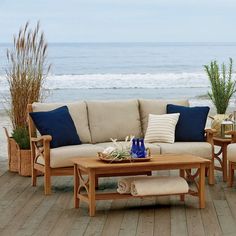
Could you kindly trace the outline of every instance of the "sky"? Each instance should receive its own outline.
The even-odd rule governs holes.
[[[235,27],[236,19],[236,0],[0,0],[0,42],[12,42],[13,34],[17,33],[20,26],[23,26],[27,20],[33,25],[39,20],[49,42],[236,42],[236,31]]]

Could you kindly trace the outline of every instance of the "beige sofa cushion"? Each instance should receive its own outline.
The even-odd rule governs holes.
[[[59,148],[50,149],[50,165],[52,168],[65,167],[69,167],[73,166],[73,164],[71,160],[71,158],[82,157],[93,157],[97,156],[97,152],[99,152],[103,151],[103,148],[97,145],[89,144],[84,144],[80,145],[75,145],[59,147]],[[37,163],[44,165],[44,160],[41,156],[39,159],[38,157]]]
[[[150,149],[151,155],[156,155],[160,154],[160,147],[157,145],[149,143],[145,143],[145,147]],[[104,149],[110,146],[114,146],[112,142],[104,142],[106,143],[102,143],[96,144],[99,146],[103,148]],[[118,142],[121,143],[123,146],[125,142]]]
[[[141,126],[139,112],[139,105],[137,100],[115,100],[113,101],[87,101],[88,112],[89,124],[91,135],[92,141],[93,143],[108,142],[112,138],[119,140],[125,140],[125,136],[132,135],[139,137],[141,136]]]
[[[229,144],[227,147],[227,157],[229,161],[236,162],[236,143],[232,144]]]
[[[73,120],[78,134],[82,143],[91,143],[91,138],[88,123],[87,109],[86,104],[83,100],[79,102],[67,103],[33,103],[32,106],[34,112],[43,111],[49,111],[65,105],[68,106],[69,111],[71,116]]]
[[[159,115],[166,114],[166,108],[167,104],[173,104],[185,106],[189,106],[189,104],[188,100],[168,100],[150,99],[141,99],[139,100],[140,108],[140,115],[142,127],[143,135],[144,133],[145,135],[148,124],[148,120],[149,114]]]
[[[207,142],[176,142],[172,144],[166,143],[154,143],[159,146],[160,146],[161,150],[161,154],[168,154],[166,153],[175,154],[190,154],[199,156],[204,158],[211,159],[212,151],[212,146]]]

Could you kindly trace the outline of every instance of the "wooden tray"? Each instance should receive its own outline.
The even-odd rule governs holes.
[[[98,152],[98,158],[103,161],[109,163],[122,163],[137,162],[146,162],[151,160],[151,156],[148,156],[144,158],[132,158],[132,157],[125,159],[113,159],[109,158],[109,156],[101,152]]]

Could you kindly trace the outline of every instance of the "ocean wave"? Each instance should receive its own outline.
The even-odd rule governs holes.
[[[44,86],[47,89],[53,90],[68,89],[132,89],[140,89],[144,88],[146,89],[151,88],[155,89],[176,88],[209,88],[209,82],[205,73],[198,72],[194,73],[188,73],[184,72],[182,73],[169,73],[147,74],[95,74],[73,75],[50,75],[47,79]],[[0,90],[7,90],[8,88],[7,82],[4,76],[0,76]]]

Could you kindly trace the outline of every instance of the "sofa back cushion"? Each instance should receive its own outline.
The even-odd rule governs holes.
[[[142,128],[143,133],[144,133],[145,135],[148,124],[148,120],[149,114],[160,115],[168,113],[166,111],[167,104],[172,104],[185,106],[189,106],[189,104],[188,100],[170,100],[152,99],[141,99],[139,100],[140,108],[140,113]]]
[[[50,143],[50,147],[53,148],[62,147],[60,146],[76,145],[81,144],[81,142],[76,130],[75,126],[70,114],[67,106],[62,106],[62,107],[49,111],[31,112],[30,115],[34,122],[41,135],[51,135],[52,139]]]
[[[205,141],[205,136],[204,138],[205,131],[205,127],[208,115],[210,108],[206,106],[198,107],[188,107],[170,104],[168,104],[167,107],[167,112],[168,114],[175,113],[180,113],[179,121],[178,122],[176,126],[175,135],[175,141],[199,142],[201,142]]]
[[[32,104],[33,112],[46,111],[54,110],[55,109],[65,105],[69,108],[69,112],[75,125],[77,133],[79,136],[82,143],[91,143],[91,137],[89,129],[87,111],[86,103],[83,101],[78,101],[80,102],[64,103],[34,103]]]
[[[93,143],[108,142],[112,138],[119,140],[125,140],[125,137],[129,135],[133,135],[137,137],[141,137],[141,127],[139,111],[139,105],[138,100],[115,100],[111,101],[87,101],[89,123],[92,141]]]

